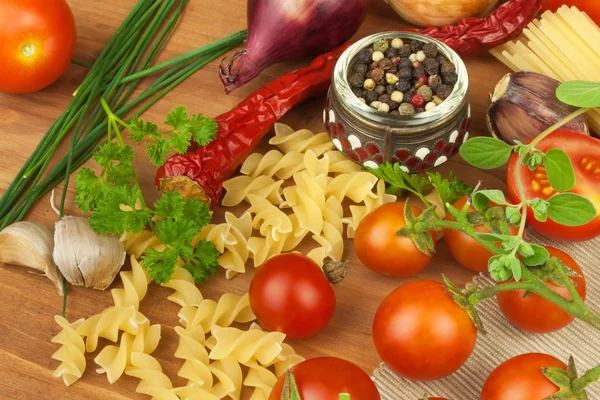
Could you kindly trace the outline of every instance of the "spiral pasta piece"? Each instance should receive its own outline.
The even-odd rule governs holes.
[[[239,400],[241,395],[243,380],[242,370],[240,365],[233,356],[229,356],[215,361],[210,364],[210,371],[214,374],[218,381],[211,389],[211,393],[220,398],[229,397],[234,400]]]
[[[84,319],[80,319],[70,324],[65,318],[59,316],[55,316],[55,321],[62,329],[58,334],[51,339],[51,342],[62,346],[50,357],[61,362],[53,373],[53,377],[62,377],[65,385],[69,386],[81,378],[86,367],[85,350],[85,343],[82,335],[77,331],[84,321]]]
[[[322,232],[318,235],[313,235],[312,238],[321,246],[310,251],[307,256],[312,259],[318,264],[322,266],[327,257],[335,261],[339,261],[342,259],[344,250],[343,233],[343,224],[342,220],[343,214],[343,208],[341,202],[336,198],[332,196],[327,199],[322,213],[323,225]]]
[[[306,129],[295,131],[288,126],[283,124],[277,123],[274,128],[275,132],[275,136],[269,140],[269,144],[277,146],[282,152],[287,153],[294,151],[304,152],[309,149],[319,156],[328,151],[332,150],[334,146],[327,133],[323,132],[315,135],[310,130]]]
[[[298,151],[294,151],[284,154],[277,150],[269,150],[266,154],[254,153],[249,156],[242,165],[240,170],[241,174],[249,176],[253,178],[260,176],[276,177],[280,180],[285,180],[291,178],[295,173],[304,169],[303,161],[304,155]]]
[[[139,259],[146,250],[151,248],[159,251],[163,251],[165,247],[152,231],[145,230],[135,234],[129,233],[124,234],[120,239],[127,253],[138,259]]]
[[[151,280],[150,276],[133,255],[132,254],[131,259],[132,271],[121,271],[120,274],[123,284],[123,288],[117,288],[110,290],[116,307],[122,307],[133,306],[136,310],[139,309],[139,305],[145,296]]]
[[[240,364],[247,364],[253,359],[264,365],[268,365],[274,362],[282,351],[282,343],[285,337],[284,333],[276,332],[266,332],[256,329],[250,329],[246,331],[231,327],[224,327],[214,326],[211,331],[212,335],[206,342],[207,347],[211,350],[208,356],[212,359],[219,360],[232,355]]]
[[[374,209],[384,204],[396,201],[397,197],[394,195],[387,194],[385,191],[385,182],[381,180],[377,182],[376,191],[376,197],[366,197],[362,205],[351,205],[349,208],[351,215],[343,219],[343,223],[347,225],[347,238],[353,238],[356,230],[361,221]]]
[[[209,225],[204,227],[198,238],[208,240],[212,242],[221,255],[218,260],[219,265],[226,270],[226,279],[232,279],[236,274],[245,272],[245,265],[249,257],[249,253],[247,243],[252,234],[252,218],[249,213],[245,213],[239,218],[229,212],[225,212],[225,222],[218,225]]]
[[[268,400],[271,392],[278,379],[276,375],[269,369],[259,365],[255,360],[249,366],[249,370],[243,382],[244,386],[254,389],[250,398],[250,400]]]
[[[273,204],[280,204],[283,200],[281,193],[282,180],[275,181],[269,176],[262,175],[255,178],[243,175],[240,175],[223,182],[223,188],[227,191],[221,203],[223,206],[230,207],[235,206],[241,203],[247,198],[248,194],[254,194],[267,199]]]
[[[161,326],[157,324],[153,325],[146,324],[141,327],[140,331],[136,336],[126,332],[122,334],[119,346],[109,345],[103,348],[94,360],[99,366],[96,372],[101,373],[106,373],[109,383],[113,383],[122,376],[127,366],[131,364],[131,354],[139,352],[147,354],[151,354],[157,347],[161,336]]]
[[[209,332],[216,325],[223,327],[229,327],[233,322],[244,323],[254,321],[256,318],[250,307],[249,295],[247,294],[240,296],[234,294],[226,293],[220,297],[218,302],[208,299],[203,300],[198,306],[189,305],[182,307],[179,315],[182,325],[187,328],[194,328],[200,326],[204,332]]]
[[[350,173],[359,172],[363,169],[360,165],[351,160],[341,152],[337,150],[332,150],[325,153],[329,161],[329,167],[328,169],[330,174],[345,174]]]
[[[173,389],[172,381],[163,372],[159,362],[153,356],[140,352],[131,353],[131,366],[126,369],[125,373],[140,380],[136,390],[137,393],[149,395],[154,399],[161,400],[180,400],[180,398]]]
[[[181,306],[192,305],[198,305],[203,301],[203,297],[200,291],[196,286],[194,278],[186,269],[179,266],[176,266],[173,274],[168,282],[161,284],[161,286],[175,290],[167,299]]]
[[[185,329],[179,326],[174,328],[179,337],[179,343],[174,357],[184,360],[184,363],[178,372],[178,376],[182,377],[188,381],[188,385],[210,389],[213,385],[213,378],[212,373],[209,367],[209,360],[208,353],[205,347],[205,333],[201,326],[189,329]]]
[[[361,171],[347,174],[341,174],[332,179],[327,187],[327,196],[335,196],[339,201],[343,201],[346,197],[357,203],[364,201],[367,197],[375,198],[376,196],[372,191],[378,181],[377,177],[370,173]]]

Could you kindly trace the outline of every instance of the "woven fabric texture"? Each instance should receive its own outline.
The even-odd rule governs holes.
[[[550,354],[566,362],[573,354],[580,374],[590,368],[600,363],[600,332],[578,320],[561,330],[552,334],[536,335],[523,332],[509,324],[501,314],[495,299],[491,299],[479,305],[478,309],[488,334],[479,336],[476,348],[467,363],[458,371],[445,379],[429,382],[411,382],[396,375],[383,364],[374,373],[374,380],[380,391],[382,400],[418,400],[426,395],[444,397],[454,400],[477,400],[485,380],[497,365],[514,356],[525,353],[538,352]],[[583,243],[555,243],[532,232],[528,236],[529,241],[558,248],[572,256],[582,268],[588,284],[588,296],[586,303],[590,309],[600,313],[600,238]],[[590,399],[600,399],[600,381],[588,388],[587,393]],[[476,278],[481,285],[492,284],[492,279],[483,276]]]

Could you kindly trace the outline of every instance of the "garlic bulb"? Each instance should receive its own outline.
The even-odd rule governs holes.
[[[489,129],[493,136],[499,138],[512,145],[517,140],[525,142],[537,136],[549,127],[560,121],[578,109],[560,102],[556,97],[555,91],[560,82],[547,76],[538,73],[522,71],[506,75],[497,85],[491,99],[491,104],[487,113],[487,121]],[[578,132],[589,136],[589,132],[585,117],[582,115],[562,126],[561,128]]]
[[[62,278],[52,257],[52,253],[54,245],[54,241],[52,233],[50,229],[42,225],[26,221],[22,221],[10,225],[0,232],[0,263],[28,267],[43,272],[55,285],[60,295],[63,295]]]
[[[56,224],[54,238],[55,246],[53,254],[54,261],[68,282],[77,286],[93,287],[95,289],[104,290],[112,283],[125,260],[126,253],[122,244],[117,236],[111,235],[100,235],[93,231],[87,218],[66,216]]]

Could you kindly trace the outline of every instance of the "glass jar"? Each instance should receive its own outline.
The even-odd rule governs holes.
[[[436,40],[422,35],[405,32],[386,32],[368,36],[352,45],[342,54],[333,70],[332,83],[329,89],[324,115],[325,126],[335,146],[348,157],[361,165],[375,168],[379,164],[387,161],[401,164],[401,168],[408,172],[421,172],[440,165],[456,153],[463,142],[467,140],[470,111],[468,100],[469,77],[463,61],[451,48]],[[450,96],[434,109],[412,115],[396,115],[379,112],[362,102],[352,91],[347,78],[349,69],[358,53],[382,38],[388,39],[400,38],[404,41],[418,40],[424,44],[433,42],[438,46],[439,52],[455,65],[458,79]]]

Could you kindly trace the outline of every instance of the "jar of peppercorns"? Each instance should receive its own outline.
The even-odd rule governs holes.
[[[467,139],[470,114],[468,99],[469,80],[466,68],[461,58],[451,48],[436,40],[422,35],[405,32],[385,32],[366,37],[349,47],[342,55],[335,66],[324,112],[324,123],[334,145],[348,157],[361,165],[372,167],[387,161],[400,163],[403,169],[410,172],[419,172],[438,166],[449,159]]]

